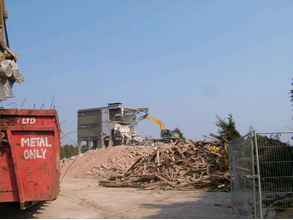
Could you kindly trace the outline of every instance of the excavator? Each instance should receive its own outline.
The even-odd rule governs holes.
[[[160,133],[161,139],[165,142],[169,142],[178,140],[182,140],[184,141],[185,139],[181,131],[177,128],[173,130],[171,130],[167,129],[164,123],[159,119],[148,114],[147,113],[144,117],[144,119],[148,120],[154,124],[158,125],[160,128]]]
[[[4,0],[0,0],[0,101],[2,101],[13,97],[12,88],[15,82],[20,83],[22,83],[24,79],[23,78],[22,74],[21,74],[17,64],[17,57],[15,53],[10,49],[10,47],[7,28],[6,21],[8,17],[8,14],[5,8],[5,4]]]

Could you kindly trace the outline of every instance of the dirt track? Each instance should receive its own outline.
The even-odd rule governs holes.
[[[40,207],[33,208],[25,212],[17,211],[17,208],[11,206],[0,208],[0,217],[3,218],[233,218],[229,196],[229,193],[215,193],[199,191],[146,191],[128,188],[105,188],[98,186],[97,179],[89,179],[65,178],[60,195],[56,201],[44,204]]]

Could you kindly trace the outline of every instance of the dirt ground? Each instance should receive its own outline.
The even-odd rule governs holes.
[[[82,178],[65,178],[62,184],[61,192],[57,200],[52,202],[46,203],[28,210],[24,212],[11,205],[0,208],[0,217],[3,218],[233,218],[229,193],[219,192],[189,191],[147,191],[129,188],[104,188],[99,186],[97,179]]]

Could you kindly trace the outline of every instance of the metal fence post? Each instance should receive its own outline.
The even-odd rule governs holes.
[[[257,171],[258,187],[259,203],[259,209],[260,207],[259,212],[260,218],[263,219],[262,198],[262,191],[260,175],[261,175],[260,172],[259,154],[258,149],[258,144],[257,135],[255,131],[253,132],[254,134],[254,139],[255,145],[254,143],[255,148],[256,158]]]
[[[255,170],[255,163],[254,150],[255,150],[253,138],[254,138],[254,132],[251,128],[249,135],[250,136],[251,152],[251,165],[253,180],[252,178],[253,188],[253,204],[254,208],[253,212],[254,218],[257,218],[257,209],[256,194],[256,190],[255,177],[256,177]]]

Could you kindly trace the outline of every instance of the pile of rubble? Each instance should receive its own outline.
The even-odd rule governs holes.
[[[85,174],[92,176],[109,177],[107,176],[118,175],[123,174],[137,159],[149,154],[149,153],[153,151],[154,150],[150,147],[141,147],[119,146],[118,148],[116,147],[110,149],[106,149],[108,152],[109,157],[103,159],[102,163],[97,163]]]
[[[155,150],[150,146],[117,146],[113,147],[104,149],[90,150],[82,154],[69,159],[66,159],[61,162],[61,176],[72,177],[76,178],[91,177],[105,178],[109,177],[113,175],[122,174],[139,158],[148,154]]]
[[[159,147],[149,154],[143,155],[125,172],[123,174],[119,173],[105,180],[100,181],[100,185],[107,187],[136,187],[146,189],[169,189],[186,190],[202,188],[207,188],[214,191],[228,191],[230,187],[230,179],[228,169],[227,153],[223,147],[214,143],[202,141],[195,142],[189,141],[189,143],[184,143],[172,144],[168,146]]]

